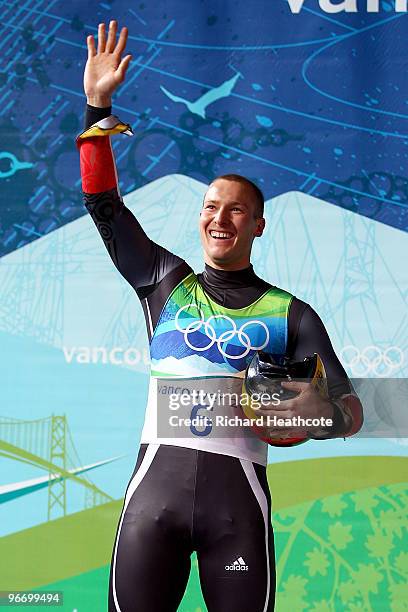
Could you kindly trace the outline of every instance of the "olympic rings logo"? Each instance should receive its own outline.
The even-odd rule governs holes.
[[[387,377],[404,364],[404,354],[401,348],[393,345],[385,350],[373,345],[365,347],[361,352],[355,345],[348,345],[342,349],[340,356],[342,363],[352,371],[353,375],[363,377],[369,374],[373,374],[378,377]]]
[[[228,316],[223,314],[212,315],[206,321],[203,310],[193,303],[184,306],[179,309],[175,318],[175,326],[177,330],[183,334],[186,345],[191,349],[198,352],[203,352],[209,350],[215,343],[223,357],[232,360],[241,359],[247,356],[251,350],[261,350],[267,346],[270,337],[268,328],[266,324],[259,320],[253,320],[243,323],[239,329],[234,320]],[[209,339],[205,346],[197,346],[193,345],[189,338],[190,334],[198,331],[201,330]],[[251,325],[261,329],[265,337],[264,341],[256,345],[251,343],[251,339],[248,332]],[[237,355],[228,354],[225,349],[227,343],[237,337],[244,351]],[[181,314],[191,308],[196,310],[200,318],[198,318],[191,314],[194,319],[184,327],[179,322]],[[212,324],[212,321],[216,322],[218,320],[225,320],[231,327],[218,335],[217,331]]]

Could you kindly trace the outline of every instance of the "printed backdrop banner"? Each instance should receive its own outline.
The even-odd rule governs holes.
[[[134,292],[118,274],[82,204],[75,136],[82,128],[84,113],[82,77],[86,57],[85,36],[112,18],[129,27],[129,51],[134,55],[126,80],[114,98],[114,112],[134,127],[134,137],[118,136],[113,141],[122,194],[150,237],[187,260],[197,272],[203,265],[197,229],[198,215],[207,184],[217,174],[240,173],[255,181],[265,191],[267,224],[265,236],[254,243],[253,264],[259,275],[310,303],[320,314],[348,374],[353,377],[403,379],[408,376],[407,271],[408,188],[407,165],[408,123],[408,32],[407,7],[404,1],[256,0],[110,2],[46,0],[3,0],[0,4],[0,193],[0,369],[1,373],[0,462],[1,591],[31,590],[62,591],[62,610],[84,612],[105,611],[110,556],[124,491],[134,466],[147,395],[148,345],[141,307]],[[407,535],[403,522],[407,509],[407,443],[403,437],[369,438],[371,413],[360,436],[348,440],[314,441],[291,449],[270,449],[268,473],[273,502],[278,576],[277,611],[403,610],[407,600]],[[194,556],[188,588],[180,608],[181,612],[205,612]]]

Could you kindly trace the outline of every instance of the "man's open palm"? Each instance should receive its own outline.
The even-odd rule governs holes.
[[[111,103],[111,96],[118,86],[124,80],[127,68],[132,58],[132,55],[126,55],[122,60],[122,55],[125,49],[128,35],[128,31],[126,27],[122,28],[118,41],[116,43],[117,27],[117,21],[111,21],[109,25],[109,30],[107,38],[104,22],[98,25],[98,45],[96,49],[93,35],[87,36],[88,58],[85,68],[84,77],[84,88],[88,103],[97,106],[109,106]]]

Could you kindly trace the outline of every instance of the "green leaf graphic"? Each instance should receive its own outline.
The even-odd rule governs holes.
[[[384,576],[379,572],[377,570],[374,565],[369,565],[359,564],[359,568],[355,573],[355,580],[360,586],[360,590],[367,593],[378,593],[378,584],[383,580]]]
[[[322,500],[321,505],[322,503],[322,508],[323,512],[327,514],[331,517],[337,516],[341,516],[347,505],[342,499],[342,496],[337,496],[333,497],[330,497]]]
[[[329,562],[326,554],[320,549],[314,548],[311,552],[307,553],[306,558],[307,559],[303,564],[308,568],[310,576],[314,576],[318,573],[322,575],[327,575],[327,569],[329,566]]]
[[[346,548],[349,543],[352,542],[353,538],[351,534],[352,529],[352,525],[344,525],[340,522],[336,522],[336,523],[330,526],[328,532],[329,537],[329,541],[339,550]]]
[[[394,567],[402,574],[408,575],[408,553],[406,552],[400,552],[395,558],[394,563]],[[408,591],[407,593],[407,601],[408,599]]]

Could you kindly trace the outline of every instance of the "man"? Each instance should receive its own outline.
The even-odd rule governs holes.
[[[87,37],[88,57],[84,78],[87,106],[85,130],[78,140],[85,203],[117,268],[134,288],[143,306],[149,336],[152,370],[145,424],[136,468],[127,489],[112,558],[109,598],[109,612],[171,612],[177,610],[188,580],[191,552],[197,552],[202,591],[209,612],[266,612],[274,609],[275,575],[269,492],[266,477],[267,445],[248,427],[226,429],[221,435],[214,430],[212,419],[205,419],[203,428],[195,424],[194,418],[212,410],[235,416],[240,407],[212,405],[205,400],[212,394],[238,391],[247,365],[257,349],[299,360],[318,352],[324,362],[330,384],[330,399],[325,399],[307,383],[287,383],[299,395],[276,406],[267,406],[269,415],[333,418],[333,428],[288,428],[270,435],[287,436],[306,435],[317,438],[352,435],[361,427],[362,409],[332,348],[324,326],[310,306],[256,276],[249,261],[253,240],[262,236],[265,226],[262,194],[253,183],[235,174],[214,179],[205,196],[199,223],[205,261],[204,273],[196,275],[186,262],[150,240],[120,197],[109,134],[127,129],[111,117],[111,95],[124,79],[131,55],[122,56],[126,46],[127,28],[122,29],[117,43],[117,22],[111,21],[107,38],[104,24],[99,25],[97,50],[92,36]],[[179,434],[168,426],[170,400],[167,389],[179,389],[178,397],[197,398],[182,409],[192,422]]]

